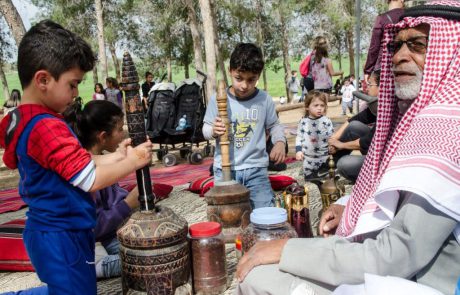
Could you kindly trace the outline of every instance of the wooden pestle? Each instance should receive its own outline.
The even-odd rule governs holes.
[[[217,101],[218,114],[225,126],[225,132],[220,138],[220,143],[222,164],[222,168],[223,180],[224,182],[232,180],[231,173],[231,167],[229,149],[230,144],[228,135],[229,133],[229,126],[230,126],[228,117],[227,104],[227,99],[226,86],[224,80],[219,80],[216,99]]]

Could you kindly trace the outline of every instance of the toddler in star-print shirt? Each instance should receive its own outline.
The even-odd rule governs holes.
[[[298,124],[296,140],[296,160],[303,160],[303,171],[305,180],[319,179],[322,175],[319,171],[327,172],[328,144],[328,140],[333,132],[333,126],[331,120],[325,116],[327,108],[328,94],[317,91],[310,91],[305,100],[305,115]]]

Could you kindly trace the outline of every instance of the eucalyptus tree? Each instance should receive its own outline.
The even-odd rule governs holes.
[[[9,90],[4,68],[8,60],[12,59],[12,54],[14,47],[11,41],[12,39],[10,33],[6,29],[7,26],[4,18],[0,16],[0,74],[0,80],[2,85],[3,91],[3,95],[6,101],[9,97]]]
[[[206,57],[206,65],[208,77],[207,82],[207,87],[206,92],[208,96],[207,99],[209,100],[210,95],[215,92],[216,86],[216,64],[215,41],[214,26],[213,15],[210,0],[199,0],[200,8],[201,13],[203,21],[203,27],[205,47]]]
[[[0,3],[0,11],[9,27],[11,31],[17,46],[19,46],[20,41],[25,33],[25,28],[22,19],[14,5],[11,0],[2,0]]]
[[[106,53],[105,47],[104,30],[103,9],[102,0],[94,0],[95,4],[96,19],[97,27],[97,36],[99,51],[99,59],[102,65],[103,71],[105,77],[108,77],[108,69]]]
[[[194,59],[196,69],[202,71],[204,70],[203,65],[203,60],[201,52],[202,48],[201,38],[199,32],[200,31],[198,18],[196,12],[197,0],[182,0],[184,4],[187,9],[187,22],[189,26],[193,43]]]

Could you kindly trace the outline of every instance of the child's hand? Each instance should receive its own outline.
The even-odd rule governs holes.
[[[139,169],[151,163],[152,157],[152,149],[153,145],[149,140],[139,145],[134,148],[130,146],[127,147],[127,156],[135,166],[135,170]]]
[[[222,136],[225,132],[226,130],[225,125],[220,117],[216,117],[213,126],[213,132],[212,136],[215,138]]]
[[[119,145],[116,151],[118,153],[125,157],[127,156],[127,147],[131,145],[131,138],[126,138],[128,139],[123,140]]]
[[[298,151],[297,153],[296,151],[296,160],[300,161],[304,159],[304,156],[302,151]]]
[[[271,151],[270,156],[270,160],[274,161],[276,165],[284,162],[285,158],[285,143],[281,141],[279,141],[275,143]]]

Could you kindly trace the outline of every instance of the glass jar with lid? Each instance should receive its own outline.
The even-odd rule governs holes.
[[[273,207],[265,207],[252,210],[250,217],[250,223],[243,232],[241,236],[242,242],[243,253],[245,253],[258,241],[264,240],[264,241],[290,238],[294,238],[298,236],[294,229],[287,221],[287,213],[285,209]]]
[[[216,222],[202,222],[191,225],[189,229],[189,237],[191,242],[192,268],[193,286],[195,294],[210,295],[223,293],[227,288],[227,272],[226,259],[225,242],[222,233],[222,229],[220,224]]]

